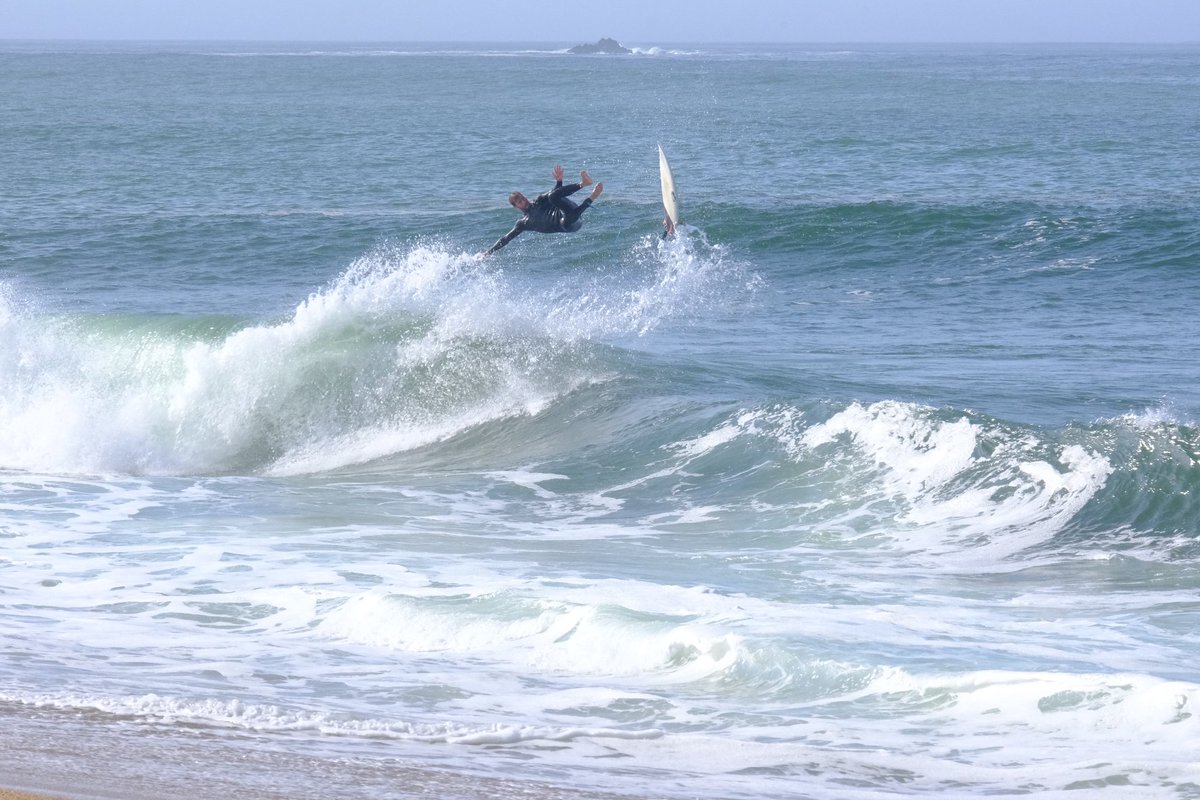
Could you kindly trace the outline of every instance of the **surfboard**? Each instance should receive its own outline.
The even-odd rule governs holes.
[[[660,178],[662,197],[665,216],[664,223],[666,227],[666,235],[673,235],[676,226],[680,223],[678,198],[673,174],[665,153],[659,143],[658,147]]]

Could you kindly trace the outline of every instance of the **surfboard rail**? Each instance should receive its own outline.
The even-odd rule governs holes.
[[[658,143],[660,181],[664,214],[663,223],[666,229],[666,236],[673,235],[676,228],[680,222],[679,201],[674,176],[662,145]]]

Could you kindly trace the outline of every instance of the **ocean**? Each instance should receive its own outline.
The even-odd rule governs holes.
[[[477,797],[801,798],[990,797],[1200,798],[1200,45],[731,45],[640,43],[629,56],[570,56],[562,44],[4,43],[0,52],[0,784],[102,797],[472,798]],[[577,234],[521,236],[491,258],[478,257],[516,221],[507,193],[549,190],[555,163],[605,183]],[[662,240],[657,144],[673,163],[685,223],[676,239]]]

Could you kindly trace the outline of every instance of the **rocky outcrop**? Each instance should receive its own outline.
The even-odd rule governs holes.
[[[601,38],[598,42],[591,44],[583,44],[570,48],[568,52],[575,54],[632,54],[632,50],[624,47],[618,42],[611,38]]]

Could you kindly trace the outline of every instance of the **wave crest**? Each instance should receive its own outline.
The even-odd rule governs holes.
[[[361,463],[441,440],[490,421],[536,414],[560,397],[609,374],[597,338],[645,334],[669,318],[695,310],[723,279],[724,254],[703,242],[682,241],[640,245],[631,269],[607,269],[593,276],[558,276],[548,283],[528,274],[508,275],[496,263],[430,243],[383,247],[358,259],[327,286],[306,298],[286,320],[245,325],[234,319],[185,320],[169,317],[71,316],[46,318],[23,309],[7,290],[0,297],[0,467],[65,473],[214,474],[313,472]]]

